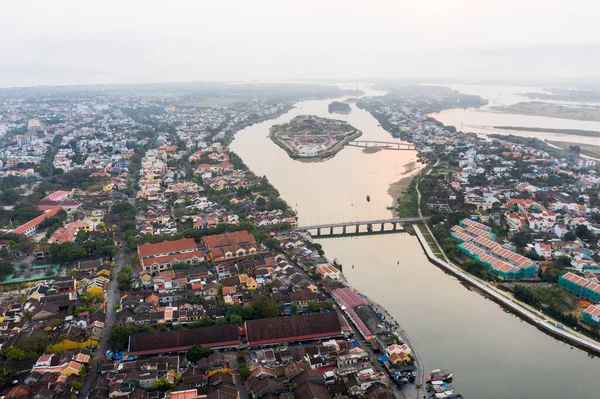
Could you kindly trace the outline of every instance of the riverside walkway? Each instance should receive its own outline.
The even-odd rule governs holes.
[[[458,267],[437,257],[432,251],[425,238],[417,225],[413,226],[417,236],[427,256],[431,262],[448,271],[460,279],[469,283],[481,290],[487,296],[503,306],[518,314],[520,317],[534,325],[539,329],[554,337],[595,355],[600,355],[600,343],[593,341],[571,331],[565,327],[561,328],[557,327],[553,321],[540,316],[519,303],[497,291],[484,282],[465,272]]]

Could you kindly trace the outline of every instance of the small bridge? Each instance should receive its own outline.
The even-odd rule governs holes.
[[[372,141],[358,140],[353,140],[345,145],[366,148],[378,148],[392,150],[416,150],[415,145],[411,144],[402,143],[394,142]]]
[[[299,226],[294,228],[295,231],[307,231],[314,237],[324,237],[338,235],[377,234],[404,231],[403,225],[417,223],[426,221],[429,217],[411,217],[409,218],[403,218],[385,219],[366,221],[355,221],[304,226]]]

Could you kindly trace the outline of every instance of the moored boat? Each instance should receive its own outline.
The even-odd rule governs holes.
[[[434,369],[426,379],[428,383],[435,382],[433,381],[438,381],[447,382],[452,380],[453,378],[453,374],[449,371],[451,370],[443,369],[445,370],[440,369],[436,369],[435,371]]]

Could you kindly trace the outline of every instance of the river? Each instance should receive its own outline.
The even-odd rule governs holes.
[[[515,114],[495,112],[489,109],[496,106],[512,105],[521,102],[537,101],[520,95],[518,93],[535,92],[543,92],[541,88],[513,86],[454,85],[447,86],[464,93],[478,95],[490,101],[487,106],[479,108],[457,109],[450,109],[429,115],[448,126],[453,126],[466,132],[472,132],[485,135],[490,134],[509,134],[546,140],[561,141],[585,144],[600,145],[600,137],[582,136],[545,132],[536,132],[517,130],[495,129],[496,126],[531,127],[555,129],[574,129],[596,131],[600,131],[600,122]],[[561,101],[565,104],[576,104],[578,103]],[[560,103],[557,101],[543,101],[550,103]]]
[[[426,371],[436,368],[450,368],[455,374],[455,389],[467,398],[556,398],[563,397],[598,398],[597,378],[600,362],[586,354],[546,335],[477,293],[465,288],[460,282],[429,263],[415,237],[402,233],[391,235],[320,240],[328,257],[337,259],[344,267],[344,273],[349,283],[385,307],[407,332],[421,355]],[[390,217],[392,213],[384,208],[394,201],[388,193],[391,185],[415,173],[416,152],[411,151],[383,151],[369,154],[358,148],[348,146],[328,161],[309,163],[293,160],[268,138],[269,128],[274,124],[287,122],[297,115],[306,114],[343,119],[364,132],[360,139],[394,141],[368,112],[355,108],[347,115],[330,115],[326,107],[332,100],[302,101],[292,110],[276,119],[252,125],[238,132],[230,148],[240,155],[249,168],[259,175],[265,175],[280,192],[282,197],[299,212],[300,224],[306,224]],[[367,95],[378,95],[383,93],[367,90]],[[371,203],[365,200],[366,195],[371,195]]]

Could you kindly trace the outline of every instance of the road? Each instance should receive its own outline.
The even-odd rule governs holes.
[[[416,189],[418,197],[417,202],[418,200],[418,211],[419,217],[423,217],[422,213],[421,200],[421,193],[419,187],[421,180],[420,178],[419,181],[416,186]],[[435,237],[432,233],[428,224],[424,223],[430,235],[433,239],[438,247],[438,248],[442,248],[441,246]],[[435,163],[432,167],[428,169],[425,175],[429,175],[434,168],[439,165],[439,158],[438,158]],[[446,262],[450,262],[449,258],[446,255],[442,250],[442,254]]]
[[[126,251],[122,245],[120,251],[115,258],[116,264],[107,293],[106,306],[106,316],[103,334],[99,343],[93,355],[93,359],[90,365],[90,370],[84,382],[82,389],[79,393],[79,399],[86,399],[93,383],[99,376],[97,372],[98,365],[102,365],[108,346],[108,339],[111,331],[116,321],[116,311],[112,308],[119,303],[120,293],[116,279],[118,273],[126,263]]]

